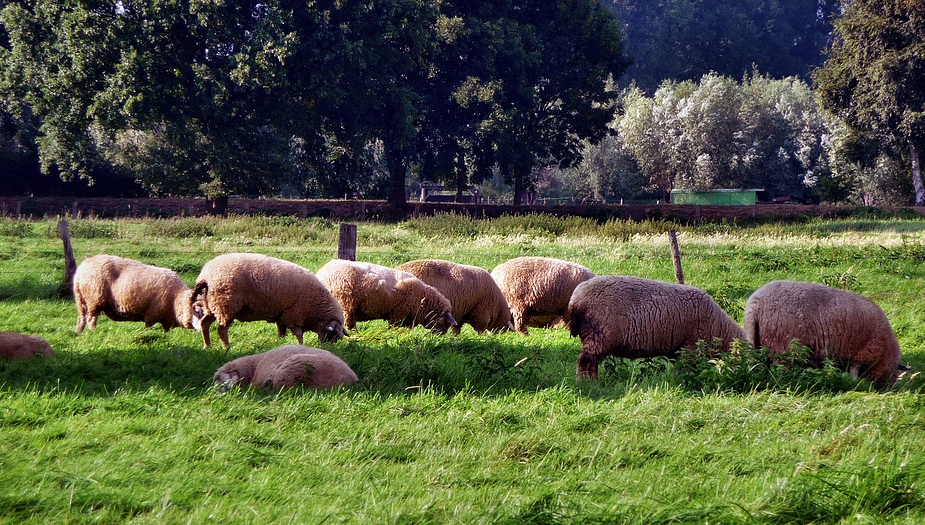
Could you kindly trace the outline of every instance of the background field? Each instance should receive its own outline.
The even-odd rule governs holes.
[[[183,330],[163,331],[102,318],[96,331],[73,334],[76,314],[72,300],[57,298],[65,267],[55,221],[0,221],[0,328],[44,336],[54,346],[57,359],[0,364],[0,523],[206,523],[925,523],[925,381],[915,372],[925,367],[925,326],[921,311],[925,272],[925,221],[866,218],[795,223],[677,225],[662,221],[596,223],[587,219],[559,219],[540,215],[480,220],[440,215],[393,224],[359,223],[358,259],[392,266],[416,258],[442,258],[487,268],[521,254],[551,256],[578,262],[601,274],[617,273],[674,281],[666,230],[678,229],[687,283],[704,288],[738,321],[748,295],[767,281],[784,278],[820,282],[865,294],[885,309],[912,371],[888,394],[836,374],[756,386],[747,381],[684,383],[669,361],[609,361],[599,381],[577,383],[573,377],[580,342],[561,329],[532,329],[529,338],[516,334],[477,335],[467,326],[459,337],[431,335],[427,330],[390,329],[382,322],[362,323],[353,337],[325,347],[344,357],[361,379],[353,388],[332,392],[235,390],[223,395],[211,388],[211,374],[227,360],[281,345],[271,324],[238,322],[230,329],[231,349],[202,349],[199,333]],[[294,261],[314,271],[336,255],[338,225],[328,220],[231,216],[226,219],[76,220],[69,224],[78,261],[98,253],[116,254],[175,269],[191,285],[204,262],[221,253],[250,250]]]

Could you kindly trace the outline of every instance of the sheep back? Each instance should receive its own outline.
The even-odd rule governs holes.
[[[208,319],[203,319],[203,340],[208,347],[208,327],[213,320],[219,324],[219,335],[224,346],[228,347],[227,328],[234,321],[267,321],[278,325],[280,336],[284,335],[287,328],[293,331],[301,345],[304,330],[316,332],[321,342],[335,340],[344,335],[344,315],[340,305],[314,274],[297,264],[260,254],[231,253],[219,256],[206,263],[199,275],[193,293],[193,300],[201,299]]]
[[[52,347],[46,340],[40,337],[28,335],[10,331],[4,331],[0,333],[0,359],[9,361],[16,360],[22,360],[37,357],[54,358],[54,353]]]
[[[328,388],[351,385],[359,379],[345,362],[332,353],[321,349],[298,345],[285,345],[266,352],[242,357],[225,364],[215,373],[214,380],[223,391],[238,383],[247,384],[276,391],[286,388],[301,386],[313,388]]]
[[[509,260],[496,266],[491,272],[491,276],[497,284],[510,308],[514,327],[519,332],[527,334],[532,317],[542,317],[548,321],[560,316],[567,324],[568,320],[568,304],[574,290],[578,284],[594,277],[594,273],[587,268],[575,263],[552,258],[526,256]]]
[[[606,356],[633,358],[673,355],[683,348],[693,349],[700,340],[711,342],[718,337],[722,342],[723,348],[727,349],[733,340],[746,338],[744,331],[706,292],[696,287],[626,276],[599,276],[577,285],[569,305],[571,335],[581,338],[582,346],[577,365],[578,377],[596,377],[599,363]]]
[[[775,353],[788,352],[791,341],[796,340],[813,351],[812,361],[819,363],[826,359],[857,367],[862,375],[870,379],[880,388],[889,388],[897,377],[901,353],[898,342],[887,318],[881,308],[868,298],[851,292],[815,283],[788,281],[773,281],[756,290],[747,301],[744,316],[746,336],[756,347],[763,346]]]
[[[506,300],[497,284],[487,271],[475,266],[465,265],[443,260],[426,259],[407,262],[397,267],[398,270],[410,273],[442,294],[451,304],[453,317],[459,324],[452,329],[458,335],[461,323],[468,323],[479,333],[486,331],[508,330],[513,328],[511,312]]]
[[[420,324],[442,333],[455,323],[450,302],[435,289],[409,273],[370,263],[334,259],[318,270],[317,276],[342,306],[347,328],[355,328],[357,322],[379,319],[386,319],[391,325],[412,327]]]
[[[85,259],[77,268],[73,282],[73,291],[78,314],[76,330],[79,334],[85,327],[94,328],[101,312],[114,321],[143,321],[148,328],[159,322],[166,332],[175,327],[194,328],[199,324],[190,300],[191,291],[175,271],[168,269],[149,265],[130,259],[104,254]]]

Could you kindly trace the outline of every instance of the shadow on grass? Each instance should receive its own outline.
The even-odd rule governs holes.
[[[665,358],[631,360],[610,358],[602,362],[599,380],[575,382],[575,361],[581,344],[559,329],[535,330],[528,338],[515,333],[477,335],[469,329],[459,336],[435,335],[424,329],[392,329],[374,324],[335,344],[318,345],[309,334],[306,340],[307,345],[322,346],[338,355],[348,363],[360,379],[350,390],[377,393],[384,396],[407,395],[425,390],[447,395],[463,392],[484,396],[504,396],[514,391],[531,392],[556,387],[575,388],[580,395],[594,399],[619,398],[630,392],[684,388],[675,362]],[[247,334],[236,334],[238,339],[229,352],[216,345],[208,349],[188,343],[177,344],[176,339],[156,329],[143,330],[124,346],[88,342],[85,334],[74,336],[74,344],[55,345],[57,358],[0,363],[0,391],[78,392],[83,395],[107,397],[116,392],[143,392],[155,387],[190,397],[203,396],[212,386],[213,373],[223,364],[244,355],[295,342],[292,336],[278,340],[262,333],[248,340]],[[918,376],[897,386],[905,390],[922,385]],[[798,390],[804,393],[827,393],[824,387]],[[691,396],[703,395],[701,391],[688,389]],[[774,387],[783,390],[791,388],[785,384]],[[108,334],[99,334],[99,339],[105,341]]]

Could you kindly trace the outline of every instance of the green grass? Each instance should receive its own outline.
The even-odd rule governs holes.
[[[325,346],[347,360],[361,380],[352,388],[322,392],[297,390],[280,393],[235,389],[223,395],[210,386],[212,373],[227,360],[278,346],[275,327],[266,323],[236,323],[230,330],[232,349],[202,348],[200,334],[183,330],[163,331],[101,318],[96,330],[74,335],[74,304],[57,296],[65,267],[54,221],[24,222],[0,219],[0,328],[41,335],[53,344],[57,358],[0,364],[0,523],[483,523],[488,524],[925,523],[925,380],[914,372],[925,368],[925,324],[921,308],[925,269],[925,221],[869,217],[779,223],[682,225],[665,221],[597,223],[535,215],[482,221],[440,214],[393,225],[359,223],[358,259],[389,265],[424,257],[443,258],[487,268],[519,255],[546,255],[580,262],[600,274],[619,273],[672,281],[674,276],[665,230],[678,229],[686,281],[707,290],[738,321],[748,295],[769,280],[784,278],[822,282],[864,294],[882,305],[914,370],[889,393],[881,393],[833,368],[809,370],[770,366],[749,348],[739,348],[720,365],[696,354],[681,360],[607,360],[597,382],[575,382],[575,360],[580,344],[564,330],[532,329],[529,338],[517,334],[438,336],[421,329],[391,329],[382,321],[363,323],[351,338]],[[191,285],[202,264],[221,252],[254,251],[288,259],[314,270],[336,255],[338,225],[324,220],[234,217],[111,221],[81,220],[70,223],[77,260],[99,253],[116,254],[175,269]]]

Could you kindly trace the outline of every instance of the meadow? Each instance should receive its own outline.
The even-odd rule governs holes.
[[[75,335],[75,305],[62,291],[64,259],[55,219],[33,221],[0,219],[0,328],[43,336],[55,347],[56,359],[0,363],[0,523],[123,523],[656,524],[925,523],[925,375],[925,322],[922,311],[925,282],[925,220],[856,215],[845,219],[687,225],[663,221],[597,223],[591,220],[533,215],[484,220],[438,214],[395,224],[359,222],[357,259],[392,266],[417,258],[447,259],[488,269],[518,255],[543,255],[579,262],[599,274],[625,274],[674,282],[667,230],[677,229],[686,283],[707,291],[739,322],[749,294],[771,279],[816,281],[866,295],[884,308],[903,350],[903,363],[914,367],[887,393],[831,367],[807,369],[767,365],[747,349],[723,361],[688,356],[688,360],[607,360],[598,381],[575,381],[575,363],[581,343],[559,328],[533,328],[527,338],[517,333],[436,335],[424,329],[389,328],[383,321],[362,322],[350,338],[323,346],[347,360],[361,380],[353,387],[329,391],[236,389],[221,394],[212,386],[212,373],[226,361],[283,344],[270,323],[235,323],[230,330],[231,349],[203,348],[200,333],[100,320],[97,329]],[[218,254],[237,251],[258,252],[292,261],[314,271],[337,254],[338,223],[323,219],[233,216],[226,218],[69,220],[76,260],[102,252],[174,269],[191,285],[203,264]]]

